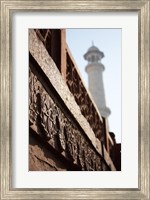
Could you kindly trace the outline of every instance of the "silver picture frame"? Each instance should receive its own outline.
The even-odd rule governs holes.
[[[1,180],[0,195],[1,199],[52,199],[52,200],[59,199],[127,199],[150,199],[150,134],[150,77],[150,11],[150,1],[148,0],[93,0],[94,1],[86,0],[77,1],[65,0],[60,0],[56,1],[46,0],[41,1],[39,0],[0,0],[1,4],[1,30],[0,28],[1,48],[0,52],[1,54],[1,71],[0,75],[1,79],[0,101],[1,105],[0,112],[0,125],[1,135],[0,139],[1,157],[1,163],[0,167],[1,171],[0,176]],[[12,131],[11,127],[12,119],[12,107],[11,103],[12,97],[12,89],[11,85],[12,81],[12,14],[19,11],[20,12],[31,11],[29,12],[41,11],[86,12],[88,11],[93,12],[102,12],[100,11],[115,12],[138,12],[138,24],[139,22],[138,31],[138,54],[139,58],[138,63],[138,72],[139,70],[138,81],[139,86],[138,89],[138,140],[139,144],[138,149],[139,160],[138,167],[138,189],[126,188],[122,189],[116,188],[110,189],[104,188],[98,189],[94,188],[90,189],[85,188],[71,189],[66,188],[64,189],[54,189],[50,188],[38,189],[16,189],[12,187],[12,160],[11,149],[13,148],[12,143]]]

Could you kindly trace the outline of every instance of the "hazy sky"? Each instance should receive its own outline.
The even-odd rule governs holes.
[[[87,65],[87,61],[83,59],[83,55],[87,52],[88,48],[92,46],[92,40],[95,46],[99,48],[99,50],[103,52],[105,56],[102,60],[102,64],[104,64],[105,68],[104,73],[103,71],[103,76],[105,91],[106,102],[106,106],[110,108],[111,114],[108,119],[109,127],[109,131],[113,132],[115,133],[117,142],[121,142],[121,29],[67,29],[66,33],[67,39],[67,43],[69,47],[81,74],[86,86],[88,87],[88,77],[85,71],[85,66]]]

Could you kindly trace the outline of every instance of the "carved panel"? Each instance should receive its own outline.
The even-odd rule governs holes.
[[[93,170],[95,171],[102,170],[102,159],[101,157],[92,146],[90,142],[80,130],[76,127],[75,123],[73,123],[56,103],[44,88],[37,78],[30,69],[29,72],[29,115],[30,127],[33,129],[55,149],[64,156],[71,162],[79,166],[81,170]]]
[[[50,46],[51,45],[50,41],[51,43],[52,31],[51,29],[37,29],[35,30],[37,35],[44,44],[46,48],[47,46],[48,45]],[[49,44],[47,44],[48,42]]]
[[[35,29],[35,31],[38,37],[43,43],[47,51],[55,63],[58,69],[61,71],[61,44],[62,46],[61,41],[61,33],[60,29]]]
[[[105,140],[104,139],[104,129],[103,127],[104,125],[100,119],[100,118],[85,88],[72,61],[68,53],[67,54],[67,73],[66,80],[67,84],[77,103],[80,107],[81,111],[83,115],[87,120],[92,128],[97,138],[101,141]]]

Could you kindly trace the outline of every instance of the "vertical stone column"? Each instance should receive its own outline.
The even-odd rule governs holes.
[[[106,105],[105,93],[103,80],[103,76],[104,66],[101,62],[101,60],[104,56],[103,52],[101,52],[98,48],[93,45],[89,48],[87,52],[84,56],[85,60],[89,61],[86,67],[86,72],[88,73],[89,85],[89,89],[96,104],[99,110],[101,115],[105,118],[107,118],[110,114],[110,110]]]

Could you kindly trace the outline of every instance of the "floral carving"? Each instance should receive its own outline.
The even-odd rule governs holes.
[[[85,137],[84,133],[80,131],[72,121],[73,119],[68,118],[67,116],[57,104],[55,101],[45,89],[38,79],[36,75],[30,69],[29,74],[29,118],[31,129],[33,124],[37,127],[37,132],[54,148],[61,154],[66,157],[69,161],[76,165],[82,170],[102,170],[101,157],[92,146],[89,140]]]
[[[76,101],[80,108],[83,115],[87,120],[92,128],[97,138],[101,141],[103,141],[104,137],[103,126],[104,126],[89,96],[87,92],[77,71],[68,53],[67,55],[67,74],[66,78],[67,84],[71,92],[74,96]]]

